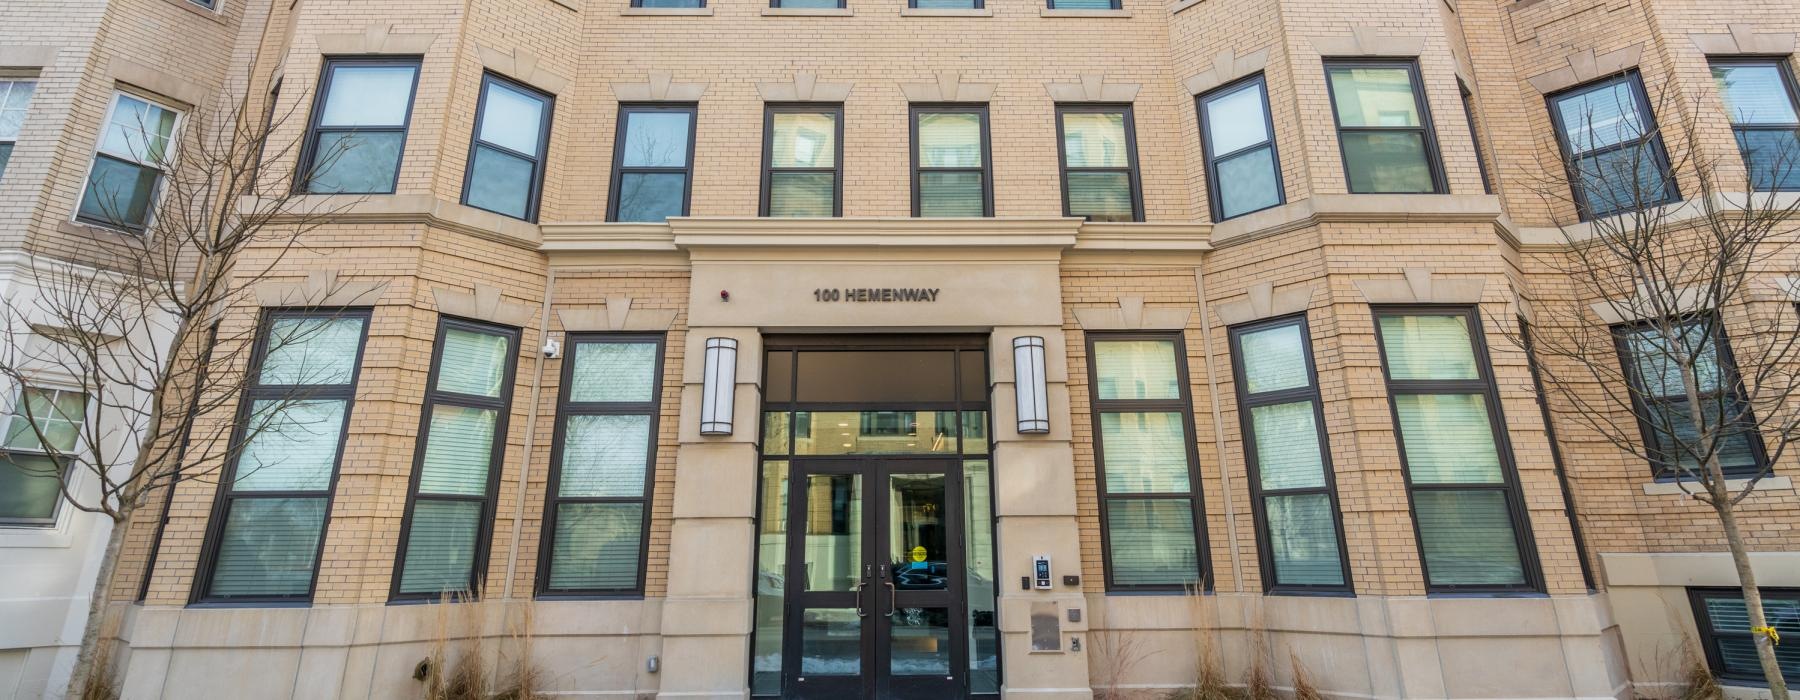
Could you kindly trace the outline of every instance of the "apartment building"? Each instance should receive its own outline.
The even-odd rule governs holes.
[[[1738,145],[1794,141],[1800,8],[1772,0],[1032,0],[292,0],[122,0],[66,5],[15,0],[0,9],[0,68],[8,90],[0,130],[14,155],[0,179],[1,227],[22,255],[105,256],[104,241],[70,246],[67,231],[84,225],[131,235],[129,221],[83,219],[82,182],[96,153],[130,167],[100,136],[115,103],[183,116],[227,98],[269,118],[284,149],[261,163],[264,186],[332,212],[295,250],[249,251],[274,265],[255,297],[219,316],[225,334],[257,339],[239,368],[250,379],[231,412],[202,417],[195,455],[231,454],[220,478],[186,481],[134,521],[110,605],[121,617],[116,669],[125,697],[413,698],[437,639],[482,639],[502,656],[528,645],[548,691],[575,695],[798,698],[1093,697],[1096,688],[1159,692],[1193,684],[1206,639],[1235,683],[1264,643],[1277,686],[1291,686],[1290,652],[1331,697],[1626,698],[1668,690],[1688,639],[1735,696],[1756,697],[1759,673],[1717,521],[1648,465],[1543,404],[1518,325],[1549,305],[1588,306],[1562,272],[1568,232],[1627,209],[1631,198],[1563,173],[1560,164],[1619,153],[1708,154],[1774,193],[1800,186]],[[1783,455],[1740,508],[1765,600],[1784,633],[1800,604],[1794,456]],[[77,583],[87,540],[77,531],[46,569]],[[1655,203],[1681,203],[1699,190],[1682,170],[1655,183]],[[1793,314],[1795,298],[1763,296],[1721,313]],[[1748,435],[1733,468],[1759,470],[1771,456]],[[31,684],[40,651],[0,656]],[[10,608],[0,636],[46,632]],[[269,431],[240,429],[294,390]],[[69,638],[4,638],[10,650],[54,648]],[[1775,290],[1800,267],[1797,257],[1764,274]],[[21,522],[0,538],[43,538],[45,525]],[[1127,640],[1143,657],[1117,672]]]

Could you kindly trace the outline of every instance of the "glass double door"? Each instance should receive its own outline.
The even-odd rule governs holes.
[[[908,458],[865,458],[852,460],[796,460],[789,474],[788,522],[794,524],[788,538],[787,605],[783,675],[786,697],[830,699],[876,698],[934,700],[967,694],[967,643],[961,469],[958,461]]]

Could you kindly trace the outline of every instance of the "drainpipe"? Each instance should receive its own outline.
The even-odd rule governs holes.
[[[1220,468],[1221,490],[1224,497],[1224,514],[1229,542],[1228,551],[1237,592],[1243,593],[1244,580],[1240,560],[1232,484],[1224,438],[1225,434],[1218,387],[1218,376],[1215,370],[1213,341],[1207,309],[1208,305],[1202,268],[1197,266],[1193,270],[1200,315],[1200,330],[1205,351],[1203,359],[1208,378],[1210,405],[1214,431],[1216,456]],[[1216,580],[1214,584],[1215,592],[1218,586]]]
[[[522,531],[523,516],[526,507],[529,466],[533,458],[537,419],[545,359],[541,350],[535,356],[530,397],[530,412],[527,417],[522,460],[517,481],[517,494],[508,559],[503,587],[503,600],[512,597]],[[557,270],[550,268],[547,272],[540,319],[540,344],[548,340],[550,332],[550,315]]]

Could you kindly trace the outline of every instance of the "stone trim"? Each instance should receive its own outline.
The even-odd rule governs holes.
[[[848,7],[832,8],[806,8],[766,7],[761,10],[761,16],[793,16],[816,17],[839,16],[854,16],[854,10]]]
[[[1642,484],[1643,494],[1652,496],[1673,495],[1684,496],[1698,489],[1698,485],[1691,485],[1685,491],[1680,483],[1669,481],[1659,481]],[[1752,489],[1757,492],[1792,491],[1793,485],[1790,478],[1783,476],[1768,476],[1756,481]],[[1728,492],[1739,492],[1752,485],[1749,479],[1728,479],[1723,483]]]
[[[815,73],[797,71],[789,82],[760,82],[756,84],[758,92],[764,102],[842,102],[846,100],[853,86],[852,82],[834,82],[820,81]]]
[[[623,16],[713,16],[713,7],[685,8],[628,7],[622,8],[619,14]]]
[[[1214,312],[1222,324],[1230,326],[1307,311],[1316,289],[1312,284],[1291,285],[1277,291],[1272,282],[1258,282],[1250,285],[1245,299],[1219,303],[1214,306]]]
[[[900,83],[899,87],[910,103],[947,103],[958,102],[985,103],[990,101],[997,87],[996,83],[968,83],[962,81],[962,74],[957,71],[937,71],[935,82],[923,83]]]
[[[1391,35],[1382,33],[1379,27],[1363,25],[1350,26],[1351,36],[1313,36],[1307,38],[1318,53],[1324,57],[1394,57],[1415,58],[1422,54],[1427,38],[1422,35]]]
[[[1565,55],[1567,66],[1533,76],[1526,80],[1540,93],[1546,95],[1579,85],[1604,76],[1614,75],[1635,67],[1639,64],[1643,44],[1632,45],[1599,55],[1592,49]]]
[[[1605,552],[1599,556],[1608,586],[1661,586],[1678,587],[1701,586],[1738,586],[1736,570],[1727,551],[1709,552],[1647,553]],[[1789,587],[1800,586],[1800,552],[1751,552],[1749,556],[1760,586]]]
[[[428,51],[438,35],[433,33],[405,34],[392,34],[393,25],[386,23],[369,24],[361,33],[337,34],[322,34],[317,37],[318,52],[327,55],[382,54],[409,55],[422,55]]]
[[[672,72],[664,70],[652,70],[647,72],[645,82],[637,83],[614,82],[610,84],[616,99],[621,102],[657,102],[661,101],[682,102],[698,102],[709,83],[680,83],[672,81]]]
[[[1769,27],[1745,23],[1728,24],[1728,34],[1691,33],[1687,36],[1704,55],[1787,55],[1796,51],[1796,34],[1791,32],[1766,32],[1758,31]]]
[[[1117,307],[1092,307],[1071,309],[1078,324],[1085,331],[1150,330],[1184,330],[1193,310],[1186,308],[1145,308],[1143,297],[1131,296],[1122,296],[1117,299]]]
[[[972,9],[930,8],[920,8],[906,7],[901,9],[900,15],[904,17],[990,17],[994,16],[992,8]]]
[[[557,309],[558,318],[565,332],[612,331],[667,331],[672,327],[678,311],[674,309],[632,309],[634,298],[627,296],[608,296],[602,309]]]
[[[1378,279],[1356,280],[1355,286],[1369,304],[1475,304],[1480,302],[1486,280],[1482,278],[1456,278],[1440,276],[1429,268],[1406,268],[1404,280]]]
[[[0,67],[7,68],[40,68],[54,64],[57,55],[61,47],[53,45],[18,45],[16,46],[0,46]]]
[[[418,223],[466,234],[529,250],[536,250],[542,240],[538,225],[460,204],[440,200],[430,195],[304,195],[292,199],[287,209],[279,212],[270,212],[271,203],[260,198],[246,197],[240,200],[238,209],[242,213],[266,216],[274,223],[327,221],[339,223]]]
[[[558,95],[567,88],[570,80],[543,67],[537,54],[529,49],[517,46],[508,52],[477,42],[476,47],[479,58],[484,68],[522,82],[552,95]]]
[[[106,75],[117,82],[132,85],[155,94],[182,103],[189,108],[204,106],[211,90],[205,86],[184,79],[173,74],[119,57],[113,57],[107,63]]]
[[[1109,83],[1102,73],[1085,73],[1078,76],[1077,82],[1059,82],[1047,81],[1043,84],[1052,100],[1059,103],[1100,102],[1133,103],[1142,85],[1134,83]]]
[[[432,293],[440,314],[490,322],[500,325],[521,328],[528,326],[532,320],[535,312],[535,306],[505,301],[502,297],[500,288],[476,282],[471,292],[445,288],[433,288]]]
[[[1132,16],[1130,10],[1120,9],[1055,9],[1047,8],[1040,8],[1040,17],[1049,18],[1083,18],[1087,19],[1100,18],[1128,18]]]
[[[1616,302],[1608,301],[1593,302],[1588,308],[1604,323],[1609,326],[1639,321],[1651,318],[1647,313],[1656,307],[1649,300],[1652,294],[1651,290],[1640,287],[1634,297]],[[1674,294],[1676,308],[1683,313],[1704,311],[1708,306],[1703,303],[1706,293],[1705,287],[1694,286],[1671,290]]]
[[[268,282],[257,284],[253,289],[259,307],[298,307],[302,306],[325,307],[368,306],[376,304],[388,285],[386,281],[340,281],[338,269],[316,269],[309,272],[304,282],[284,283]]]
[[[1328,194],[1294,201],[1213,225],[1211,235],[1216,246],[1234,245],[1326,222],[1489,223],[1499,221],[1504,217],[1496,195],[1448,195]]]
[[[1187,78],[1183,84],[1191,95],[1200,95],[1217,87],[1264,70],[1268,60],[1268,49],[1260,49],[1243,56],[1237,56],[1234,50],[1227,49],[1215,55],[1210,69]]]

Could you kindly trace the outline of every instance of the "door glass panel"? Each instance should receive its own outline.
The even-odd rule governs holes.
[[[859,475],[843,474],[816,474],[808,476],[805,498],[805,565],[806,589],[813,591],[850,591],[860,579],[862,524],[861,480]]]
[[[945,477],[940,474],[906,474],[891,476],[888,534],[889,544],[888,560],[893,562],[896,587],[902,590],[941,590],[946,588],[949,574]]]
[[[806,609],[802,615],[801,648],[801,674],[805,676],[853,676],[861,674],[861,619],[854,608]]]
[[[969,460],[964,463],[963,473],[965,560],[969,640],[969,690],[974,693],[996,693],[999,689],[998,665],[999,641],[995,608],[996,596],[990,469],[986,460]]]
[[[770,460],[763,464],[755,589],[756,603],[752,693],[760,695],[771,695],[780,693],[781,684],[787,533],[788,462]]]
[[[896,676],[947,676],[950,671],[950,643],[949,616],[947,608],[899,608],[891,618],[890,635],[890,672]]]
[[[870,411],[848,412],[799,411],[794,414],[795,424],[793,454],[804,455],[903,454],[953,454],[957,452],[957,424],[955,411]]]

